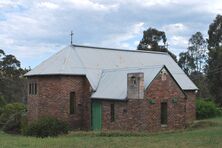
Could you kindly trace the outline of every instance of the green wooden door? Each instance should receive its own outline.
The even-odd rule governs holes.
[[[101,102],[97,101],[93,101],[92,104],[92,129],[95,130],[100,130],[102,127],[102,117],[101,106]]]

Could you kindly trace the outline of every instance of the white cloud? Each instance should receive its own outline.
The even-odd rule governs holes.
[[[186,37],[180,36],[172,36],[169,41],[171,46],[187,46],[188,44],[188,39]]]
[[[11,54],[16,55],[17,59],[21,61],[22,61],[21,64],[24,68],[25,67],[31,66],[31,68],[35,68],[33,67],[40,63],[47,58],[52,55],[59,50],[65,47],[66,45],[47,44],[35,44],[34,46],[31,44],[26,43],[28,44],[26,44],[14,44],[16,45],[11,44],[10,49],[9,47],[6,53],[7,54]],[[34,63],[35,63],[35,65],[31,64]],[[29,62],[32,61],[32,63]]]
[[[14,48],[17,50],[11,51],[20,58],[23,59],[31,59],[35,57],[41,56],[45,54],[45,55],[49,54],[53,54],[57,49],[64,47],[64,45],[58,45],[60,46],[53,44],[39,44],[34,46],[30,45],[16,45],[12,48]]]
[[[207,1],[199,0],[187,0],[183,1],[179,0],[174,0],[172,4],[179,5],[186,7],[188,12],[190,11],[207,12],[215,14],[219,14],[222,13],[222,1],[220,0],[205,0]]]
[[[138,22],[140,23],[137,23],[129,27],[126,31],[126,32],[119,34],[115,34],[110,37],[112,41],[113,40],[119,42],[126,41],[130,39],[131,39],[139,34],[143,33],[141,32],[145,29],[144,27],[144,23],[142,22]]]
[[[6,35],[0,35],[0,40],[1,46],[6,45],[9,46],[14,43],[14,40]],[[2,44],[3,44],[4,45],[2,45]]]
[[[205,2],[205,3],[204,7],[199,11],[207,11],[214,14],[221,14],[222,12],[222,1],[220,0],[216,0],[212,1],[209,1]]]
[[[40,2],[40,4],[39,2],[37,6],[41,8],[55,9],[59,8],[60,7],[56,4],[51,2]]]
[[[17,0],[1,0],[0,3],[0,8],[4,8],[13,7],[19,4],[19,1]]]
[[[171,7],[176,6],[174,7],[181,6],[182,6],[187,9],[186,10],[188,13],[192,11],[203,12],[203,11],[215,14],[221,14],[222,12],[222,1],[220,0],[205,0],[207,1],[199,0],[128,0],[124,2],[127,3],[133,3],[139,5],[143,7],[148,7],[153,8],[154,6],[159,8],[160,7],[164,6],[167,7],[167,6]],[[179,12],[174,12],[177,13],[181,13]]]
[[[88,0],[69,0],[69,1],[72,5],[74,7],[78,9],[90,9],[88,10],[92,9],[98,11],[106,11],[116,9],[118,8],[118,4],[105,5],[100,3]]]
[[[16,40],[21,40],[35,37],[41,37],[46,34],[47,30],[43,28],[41,28],[40,24],[36,18],[30,17],[26,15],[18,15],[10,14],[6,16],[8,17],[7,21],[4,21],[0,22],[0,28],[4,28],[2,32],[6,34],[11,37],[16,38]]]
[[[140,42],[141,41],[136,40],[138,41],[134,41],[134,46],[138,46]]]
[[[181,23],[176,23],[174,24],[164,25],[162,28],[163,30],[169,34],[174,34],[182,32],[187,31],[188,27],[185,25]]]
[[[158,6],[156,7],[171,5],[177,2],[176,0],[126,0],[122,1],[118,1],[119,3],[124,5],[126,6],[130,5],[134,5],[135,7],[135,5],[143,7],[151,7]]]
[[[195,32],[200,31],[204,34],[206,34],[209,23],[213,21],[216,13],[222,13],[222,0],[205,1],[197,0],[196,1],[190,0],[183,1],[179,0],[126,0],[122,1],[118,0],[111,0],[107,1],[103,0],[39,0],[32,1],[28,0],[0,0],[0,26],[1,30],[0,39],[0,48],[4,49],[8,53],[12,53],[19,57],[26,67],[28,65],[34,66],[33,61],[42,61],[37,57],[48,57],[51,53],[56,51],[63,47],[69,43],[69,34],[70,30],[74,30],[74,43],[79,44],[89,43],[88,45],[122,48],[131,48],[135,49],[143,35],[143,30],[147,29],[147,26],[160,29],[165,31],[171,48],[177,53],[182,50],[186,50],[189,37]]]
[[[169,46],[169,50],[173,52],[174,54],[179,55],[179,53],[186,50],[188,45],[188,37],[174,35],[172,36],[168,39]]]
[[[162,5],[167,5],[175,3],[175,0],[135,0],[142,5],[150,7],[153,6],[159,6],[157,5],[161,6],[160,5],[164,6]]]
[[[137,23],[136,23],[132,25],[125,28],[125,30],[123,30],[123,32],[117,34],[115,33],[111,35],[108,36],[107,39],[106,39],[100,43],[102,46],[106,46],[120,48],[124,48],[128,49],[130,48],[134,48],[135,44],[133,47],[127,42],[130,40],[136,37],[141,34],[142,34],[142,33],[145,28],[144,29],[144,24],[143,22],[139,22]]]

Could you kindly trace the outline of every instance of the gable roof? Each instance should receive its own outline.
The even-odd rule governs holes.
[[[99,83],[97,90],[92,94],[91,98],[102,99],[116,99],[123,100],[127,98],[127,74],[130,73],[137,73],[141,72],[144,73],[144,89],[148,87],[152,81],[164,66],[153,66],[155,67],[149,66],[151,67],[141,68],[132,68],[113,70],[114,69],[108,70],[104,70]]]
[[[96,90],[99,86],[99,82],[101,78],[103,71],[109,69],[117,70],[123,68],[127,69],[128,68],[140,68],[153,67],[161,65],[165,65],[171,73],[172,75],[183,90],[194,90],[198,89],[195,84],[194,84],[177,64],[170,56],[169,54],[161,52],[144,51],[115,49],[94,47],[75,45],[70,45],[49,58],[40,64],[32,70],[25,74],[25,76],[48,75],[85,75],[89,81],[93,89]]]

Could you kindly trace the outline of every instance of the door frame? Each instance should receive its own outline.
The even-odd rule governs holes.
[[[160,121],[161,127],[167,127],[168,123],[168,102],[164,102],[166,101],[160,103]],[[165,123],[162,123],[162,117],[164,121],[165,119]]]
[[[91,103],[91,130],[93,130],[98,131],[102,129],[102,102],[97,100],[92,100]],[[93,115],[93,111],[94,107],[93,104],[97,104],[98,105],[99,103],[100,111],[99,110],[100,114],[99,117],[100,115],[100,122],[99,120],[100,124],[99,122],[100,126],[98,129],[94,129],[94,125],[93,124],[94,120],[93,117],[94,119]]]

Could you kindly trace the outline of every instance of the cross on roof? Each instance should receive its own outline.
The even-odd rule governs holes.
[[[72,41],[74,33],[71,31],[71,35],[70,33],[71,39],[71,46],[73,42]]]

